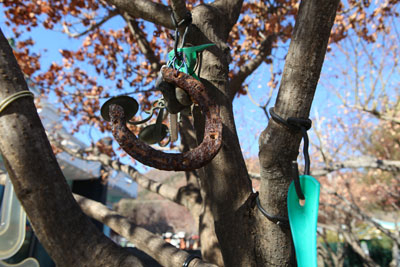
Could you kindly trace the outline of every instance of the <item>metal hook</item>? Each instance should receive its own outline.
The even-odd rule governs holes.
[[[309,140],[307,132],[307,128],[300,124],[295,125],[300,128],[304,142],[303,147],[303,152],[305,163],[304,175],[310,175],[310,159],[308,151],[309,145]],[[305,198],[303,192],[301,188],[299,177],[298,165],[296,161],[292,161],[292,176],[294,181],[296,192],[299,198],[299,199],[304,200]],[[295,119],[290,117],[291,121]],[[288,121],[290,123],[289,118]]]
[[[300,183],[299,176],[298,165],[296,161],[292,161],[292,175],[295,187],[296,192],[299,199],[304,200],[305,198],[305,197],[302,190]]]
[[[148,116],[148,117],[140,121],[127,121],[127,123],[133,125],[137,125],[142,124],[150,120],[154,114],[154,111],[157,109],[161,109],[165,108],[165,104],[163,99],[158,99],[153,103],[151,108],[149,109],[151,110],[145,110],[144,112],[151,115]]]
[[[176,57],[180,60],[182,60],[182,52],[178,52],[178,45],[180,37],[179,31],[178,28],[183,25],[186,25],[182,40],[181,48],[183,48],[185,44],[186,38],[186,36],[188,32],[189,26],[192,22],[192,16],[190,12],[187,13],[185,18],[184,18],[178,23],[175,17],[174,12],[171,11],[171,19],[175,27],[174,42],[174,52]]]
[[[269,111],[271,116],[274,121],[283,125],[284,125],[290,129],[296,131],[300,130],[302,134],[302,137],[304,141],[303,149],[303,153],[305,162],[305,168],[304,175],[310,175],[310,159],[308,151],[309,145],[309,140],[307,132],[312,126],[312,121],[307,118],[300,118],[290,117],[286,120],[281,117],[275,113],[273,106]],[[304,200],[305,198],[300,184],[298,166],[297,161],[292,161],[292,175],[295,186],[296,192],[299,199]]]

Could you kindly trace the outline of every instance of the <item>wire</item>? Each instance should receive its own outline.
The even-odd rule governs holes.
[[[25,97],[34,97],[33,93],[28,90],[23,90],[25,91],[21,91],[14,94],[5,98],[5,99],[0,102],[0,113],[10,104],[14,101],[20,98]]]
[[[201,259],[200,257],[196,255],[190,254],[185,261],[182,266],[183,267],[188,267],[190,263],[193,259],[197,258]]]
[[[278,225],[288,226],[289,225],[289,221],[288,218],[281,216],[269,214],[261,205],[258,192],[256,192],[257,196],[256,197],[256,203],[258,208],[265,217]]]

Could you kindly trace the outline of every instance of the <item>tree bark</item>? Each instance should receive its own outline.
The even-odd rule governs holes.
[[[249,215],[251,201],[247,201],[251,195],[251,185],[237,136],[233,115],[231,100],[229,96],[228,75],[228,67],[230,58],[226,43],[231,26],[222,22],[220,18],[228,15],[220,12],[222,10],[211,5],[202,5],[195,8],[192,13],[193,17],[193,24],[192,31],[188,36],[190,44],[196,45],[212,41],[216,42],[217,46],[204,51],[202,57],[202,67],[200,73],[200,77],[207,88],[208,92],[220,107],[220,113],[223,123],[223,144],[220,151],[210,164],[205,167],[200,173],[201,186],[203,190],[203,201],[210,204],[205,208],[210,210],[214,220],[215,230],[222,253],[225,266],[254,266],[254,253],[251,235],[252,221]],[[198,134],[198,143],[202,138],[201,134]],[[195,129],[201,133],[203,129]],[[209,36],[213,36],[210,41]]]
[[[15,191],[28,216],[37,236],[54,261],[59,266],[142,266],[141,262],[104,236],[82,212],[74,199],[57,162],[31,98],[26,97],[18,99],[9,105],[0,115],[0,149],[9,175],[14,186]],[[12,50],[2,32],[0,30],[0,100],[18,92],[28,89],[26,82],[13,54]]]
[[[315,0],[301,2],[285,65],[280,87],[274,110],[280,116],[285,119],[289,117],[308,118],[309,113],[322,66],[332,25],[334,20],[339,0],[320,1]],[[288,187],[291,181],[291,162],[297,158],[301,136],[299,132],[294,132],[270,119],[268,126],[262,133],[259,139],[260,150],[259,155],[261,170],[260,200],[262,205],[269,213],[287,217],[287,205],[286,201]],[[289,229],[277,225],[264,218],[260,218],[256,228],[259,234],[256,244],[257,254],[262,256],[260,261],[266,266],[290,266],[291,238]]]
[[[128,13],[131,17],[136,18],[141,18],[145,20],[156,24],[161,25],[167,28],[172,29],[174,28],[170,15],[171,13],[167,6],[162,4],[156,3],[150,0],[105,0],[106,2],[120,10]]]
[[[193,24],[188,35],[188,42],[195,45],[213,42],[217,45],[204,51],[200,76],[208,91],[220,107],[220,113],[223,123],[223,146],[211,163],[200,172],[203,200],[212,217],[208,219],[208,224],[213,223],[225,266],[289,266],[290,244],[290,234],[288,229],[284,229],[269,222],[256,209],[250,181],[241,150],[235,127],[228,77],[230,58],[229,49],[226,44],[231,28],[237,20],[241,10],[242,0],[227,1],[219,0],[209,5],[205,4],[197,6],[192,10]],[[0,135],[5,134],[0,143],[0,149],[6,156],[10,163],[9,171],[17,192],[23,204],[30,209],[28,216],[41,218],[33,222],[41,232],[46,248],[53,249],[52,254],[62,266],[73,266],[81,248],[89,249],[91,253],[85,257],[80,256],[85,264],[77,264],[82,266],[101,259],[107,260],[108,266],[123,266],[127,260],[135,260],[127,255],[121,263],[116,264],[120,251],[107,242],[100,233],[95,233],[85,216],[77,209],[56,162],[31,102],[26,99],[21,99],[9,107],[0,119]],[[282,117],[307,117],[319,76],[332,24],[339,0],[323,1],[312,0],[302,2],[287,59],[275,110]],[[261,202],[269,212],[280,215],[286,215],[286,194],[290,179],[290,162],[297,158],[300,135],[272,122],[260,137],[261,189]],[[166,6],[146,0],[106,0],[133,17],[141,17],[146,20],[171,28],[170,12]],[[5,130],[8,125],[14,126],[23,137],[14,146],[8,134],[15,132]],[[64,227],[73,226],[78,235],[71,234],[75,238],[67,239],[55,225]],[[114,249],[117,253],[99,257],[97,249],[107,243],[106,252]],[[44,156],[43,162],[37,165],[37,156],[41,152]],[[22,111],[17,109],[20,103],[24,104],[29,108]],[[0,96],[6,96],[12,93],[5,90]],[[70,251],[70,257],[65,258],[65,250]],[[56,207],[61,207],[62,211],[55,214]],[[81,238],[90,233],[91,239]],[[24,162],[17,158],[22,153]],[[77,246],[74,251],[68,246]],[[102,263],[95,266],[107,266]],[[60,213],[67,218],[60,218]],[[48,177],[55,177],[53,181]]]
[[[166,242],[160,237],[140,227],[138,227],[132,223],[127,219],[116,212],[108,209],[107,207],[100,203],[75,194],[74,196],[80,205],[83,211],[89,216],[107,225],[120,235],[125,237],[138,247],[137,248],[143,251],[156,260],[162,265],[168,267],[182,266],[190,254],[185,251],[181,250]],[[213,264],[206,263],[199,259],[191,260],[189,267],[197,266],[198,267],[217,267]]]

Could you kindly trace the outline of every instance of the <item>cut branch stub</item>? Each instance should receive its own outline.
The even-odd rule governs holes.
[[[144,164],[162,170],[188,171],[200,168],[204,166],[212,160],[218,152],[222,143],[222,122],[219,116],[219,108],[207,95],[204,85],[199,81],[189,75],[167,68],[162,68],[162,75],[166,81],[172,83],[186,91],[196,103],[198,103],[205,117],[205,129],[204,138],[201,144],[194,149],[184,153],[167,153],[154,149],[141,141],[126,127],[126,121],[123,107],[113,103],[109,108],[113,135],[122,148],[132,157]]]

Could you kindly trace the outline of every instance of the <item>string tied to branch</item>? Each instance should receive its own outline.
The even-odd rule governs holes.
[[[174,12],[171,12],[171,19],[173,23],[175,28],[174,45],[174,52],[176,57],[180,60],[182,60],[182,52],[178,52],[178,45],[180,37],[179,28],[183,26],[185,27],[184,33],[182,37],[182,41],[181,48],[183,48],[185,44],[188,31],[189,27],[192,22],[192,16],[190,12],[187,12],[182,20],[178,22],[177,21],[175,17]]]
[[[307,132],[312,126],[312,121],[307,118],[300,118],[290,117],[286,120],[282,118],[282,117],[275,113],[273,106],[269,111],[271,116],[274,121],[287,127],[292,130],[297,131],[301,131],[302,137],[304,141],[303,148],[303,153],[305,162],[304,173],[306,175],[310,175],[310,159],[308,150],[309,148],[309,140]],[[305,199],[300,183],[299,178],[299,174],[297,161],[292,161],[291,167],[292,169],[292,175],[295,186],[296,192],[300,200],[304,200]]]
[[[12,95],[7,97],[0,102],[0,113],[10,104],[16,100],[23,97],[34,97],[33,93],[28,90],[24,90],[13,94]]]
[[[309,140],[307,132],[312,126],[311,120],[307,118],[301,118],[289,117],[286,121],[274,112],[274,108],[270,108],[270,113],[273,120],[287,127],[292,130],[301,132],[303,140],[303,153],[305,162],[304,175],[299,176],[298,165],[296,160],[291,162],[293,182],[290,184],[287,196],[287,202],[288,216],[296,258],[297,266],[302,267],[317,267],[317,245],[316,238],[320,188],[320,184],[314,177],[310,176],[310,159],[308,151],[309,147]]]

